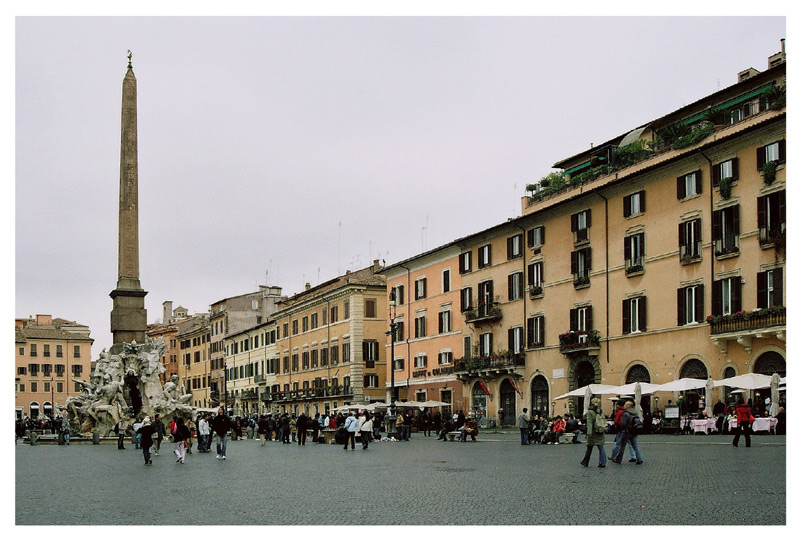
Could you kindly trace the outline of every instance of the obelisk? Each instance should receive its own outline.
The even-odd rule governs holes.
[[[122,88],[119,219],[118,256],[118,278],[116,287],[110,294],[114,304],[111,313],[111,330],[113,337],[112,355],[122,347],[117,344],[135,341],[140,344],[144,343],[147,320],[144,297],[148,293],[141,288],[139,277],[138,208],[138,161],[137,138],[137,83],[131,64],[132,54],[128,50],[128,65]]]

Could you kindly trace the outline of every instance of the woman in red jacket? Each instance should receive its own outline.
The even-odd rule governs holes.
[[[738,447],[739,438],[742,433],[744,434],[746,447],[751,447],[751,441],[750,437],[751,431],[751,425],[754,420],[749,405],[743,402],[736,406],[737,426],[735,430],[735,436],[733,440],[733,446]]]

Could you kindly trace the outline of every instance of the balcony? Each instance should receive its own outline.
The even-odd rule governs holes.
[[[257,397],[257,391],[254,389],[248,389],[241,392],[240,397],[243,400],[249,400],[256,399]]]
[[[600,333],[596,330],[591,330],[585,331],[579,330],[577,331],[571,331],[559,335],[560,348],[560,352],[567,355],[577,352],[599,350],[600,346]]]
[[[499,308],[500,304],[496,302],[487,303],[479,304],[476,311],[475,309],[469,310],[464,313],[465,321],[470,324],[474,324],[478,325],[486,323],[492,323],[502,319],[502,310]]]
[[[752,351],[752,338],[776,338],[782,341],[786,342],[786,308],[782,306],[774,306],[769,308],[757,309],[751,312],[741,311],[733,314],[720,316],[709,316],[706,320],[711,328],[711,341],[721,350],[722,354],[727,356],[728,342],[735,340],[738,344],[743,346],[749,355]]]
[[[518,373],[521,375],[525,365],[525,353],[519,353],[517,354],[507,353],[498,355],[457,359],[454,364],[454,372],[459,380],[465,380],[473,376],[489,377],[496,377],[507,374],[514,374],[518,372],[517,368],[521,368]]]
[[[264,374],[254,375],[254,382],[257,384],[263,384],[266,382],[266,378]]]
[[[262,392],[259,396],[260,401],[269,402],[273,401],[272,400],[272,394],[268,391],[264,391],[266,392]]]

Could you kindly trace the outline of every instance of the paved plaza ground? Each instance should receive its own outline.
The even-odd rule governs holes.
[[[16,446],[16,524],[21,525],[461,525],[710,525],[786,525],[786,436],[754,436],[752,448],[734,448],[728,435],[652,435],[639,437],[645,464],[624,463],[598,469],[596,450],[589,468],[578,466],[586,447],[582,444],[520,446],[517,432],[499,433],[482,433],[476,443],[441,442],[415,433],[410,442],[372,443],[368,450],[343,451],[341,446],[268,443],[263,448],[257,440],[228,441],[228,460],[217,460],[213,453],[187,455],[186,464],[176,464],[168,443],[150,467],[144,467],[142,453],[127,442],[124,452],[113,444]],[[52,512],[54,499],[61,501]]]

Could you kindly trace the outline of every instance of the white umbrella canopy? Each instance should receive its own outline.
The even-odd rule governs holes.
[[[598,393],[603,394],[634,395],[635,389],[636,384],[640,385],[641,394],[646,395],[651,394],[657,391],[659,385],[649,383],[630,383],[622,386],[611,386]]]
[[[706,418],[711,418],[713,414],[712,398],[712,394],[714,386],[713,380],[709,377],[706,382],[705,389],[705,410],[704,410]]]
[[[587,385],[584,396],[583,412],[583,416],[586,417],[588,413],[589,406],[592,395],[590,388]]]
[[[583,387],[574,390],[560,396],[553,398],[555,400],[566,399],[564,398],[571,397],[584,396],[587,389],[593,394],[601,394],[603,390],[613,387],[611,385],[595,384],[590,384]]]
[[[676,392],[704,388],[706,384],[706,380],[693,378],[681,378],[658,386],[652,391],[657,392],[669,391]]]
[[[781,386],[785,386],[786,384],[786,377],[781,377],[779,383]]]
[[[745,374],[717,381],[714,381],[714,386],[725,386],[749,390],[753,390],[765,388],[769,388],[771,384],[772,379],[770,376],[754,373]]]
[[[643,419],[643,412],[641,406],[641,400],[642,392],[641,383],[637,381],[634,384],[634,404],[637,416],[641,419]]]
[[[450,406],[451,404],[445,402],[433,400],[427,400],[429,401],[422,402],[419,407],[426,408],[432,408],[446,406]]]
[[[354,404],[344,405],[334,409],[334,410],[338,412],[353,410],[365,409],[369,406],[365,404],[359,404]]]
[[[773,373],[770,386],[771,392],[769,414],[771,417],[775,417],[778,413],[779,403],[779,392],[778,388],[780,383],[780,377],[777,373]]]

